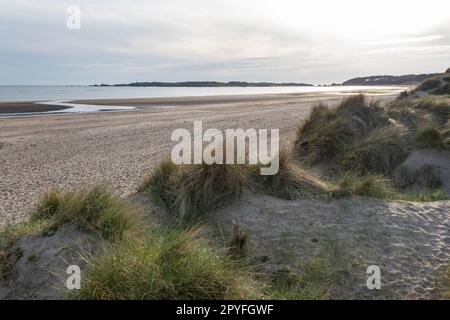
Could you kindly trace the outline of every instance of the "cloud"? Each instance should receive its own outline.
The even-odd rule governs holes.
[[[0,0],[1,35],[0,84],[23,83],[50,83],[55,84],[157,80],[169,81],[199,79],[266,81],[339,82],[358,73],[377,72],[394,74],[447,68],[450,33],[448,15],[449,1],[432,0],[424,7],[421,1],[413,0],[406,5],[386,0],[377,3],[352,0],[344,2],[320,0],[312,2],[288,0],[271,1],[205,0],[180,1],[135,0],[131,2],[115,0],[78,1],[26,0],[10,1]],[[66,28],[67,6],[77,2],[82,11],[82,29],[70,31]],[[416,59],[412,64],[411,55]]]

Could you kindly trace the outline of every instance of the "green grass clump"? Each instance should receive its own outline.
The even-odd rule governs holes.
[[[385,198],[389,196],[393,189],[392,184],[390,180],[381,175],[371,174],[363,176],[358,176],[351,172],[345,172],[340,175],[338,182],[338,188],[331,194],[335,197],[350,196],[366,196],[376,198]]]
[[[447,123],[450,118],[450,104],[449,100],[445,97],[441,96],[434,96],[430,95],[416,100],[413,105],[413,107],[420,111],[430,114],[439,124],[443,125]]]
[[[279,171],[274,175],[261,175],[260,170],[263,165],[247,165],[209,164],[175,166],[168,160],[163,161],[143,184],[140,192],[148,192],[158,201],[164,204],[166,208],[186,221],[194,221],[203,216],[227,205],[239,198],[245,188],[256,190],[284,199],[294,199],[302,197],[318,197],[327,196],[331,188],[319,178],[296,165],[286,151],[282,150],[279,154]]]
[[[371,131],[378,127],[387,123],[387,119],[376,104],[369,104],[365,101],[364,96],[358,95],[344,100],[337,108],[329,109],[324,106],[320,105],[313,108],[311,115],[297,131],[297,135],[294,144],[293,153],[296,159],[311,164],[316,164],[320,162],[334,159],[344,148],[356,139],[366,135]]]
[[[247,182],[247,177],[243,167],[238,165],[216,164],[201,164],[197,165],[186,165],[182,167],[177,175],[175,182],[176,197],[173,206],[181,218],[188,219],[194,219],[214,211],[227,205],[240,197]]]
[[[441,84],[441,83],[440,79],[436,78],[432,78],[424,81],[414,90],[417,91],[429,91],[434,89],[440,86]]]
[[[149,231],[145,237],[138,239],[129,239],[112,246],[102,255],[91,260],[81,290],[75,293],[75,298],[84,299],[179,299],[248,299],[261,297],[250,272],[240,263],[232,260],[209,248],[205,240],[201,238],[199,229],[181,230],[170,229]]]
[[[153,199],[160,203],[168,207],[172,206],[175,200],[176,196],[176,191],[174,188],[175,183],[174,178],[177,172],[178,168],[170,159],[163,159],[160,163],[156,169],[147,177],[138,189],[138,192],[147,192],[152,195]]]
[[[448,82],[433,90],[431,93],[437,95],[450,95],[450,82],[449,84]]]
[[[280,270],[274,274],[271,284],[268,289],[268,295],[271,299],[280,300],[317,300],[329,298],[329,288],[336,283],[336,279],[329,262],[327,259],[317,257],[313,257],[308,260],[299,266],[298,270],[294,272],[287,270]]]
[[[140,218],[140,212],[123,201],[113,196],[108,189],[102,186],[96,186],[90,189],[83,189],[70,192],[63,192],[53,189],[46,191],[43,196],[38,199],[35,210],[32,215],[32,221],[47,220],[51,221],[50,228],[54,229],[66,223],[75,224],[78,228],[90,231],[95,231],[105,238],[110,239],[120,239],[124,236],[125,232],[137,232],[141,223]]]
[[[450,196],[441,190],[438,190],[429,192],[411,193],[405,193],[393,192],[387,197],[392,200],[399,200],[417,202],[426,202],[439,201],[450,200]]]
[[[448,124],[445,126],[441,126],[433,122],[428,122],[419,127],[414,133],[414,140],[418,148],[424,148],[447,149],[450,149],[450,127]]]
[[[407,157],[408,153],[405,148],[402,133],[397,127],[391,126],[386,126],[373,131],[364,138],[357,140],[351,145],[345,148],[337,160],[338,167],[344,170],[349,170],[364,175],[371,173],[390,175],[395,168]]]
[[[247,185],[248,181],[244,166],[237,165],[217,164],[197,164],[177,166],[173,164],[170,160],[163,160],[151,175],[147,178],[138,191],[150,193],[154,199],[165,205],[166,208],[177,215],[183,220],[188,221],[193,221],[213,211],[223,207],[240,197],[245,186]]]
[[[432,121],[444,126],[450,118],[450,102],[446,96],[429,95],[424,97],[415,99],[411,98],[407,98],[390,102],[386,107],[385,111],[388,116],[404,125],[408,128],[417,128],[422,123]]]

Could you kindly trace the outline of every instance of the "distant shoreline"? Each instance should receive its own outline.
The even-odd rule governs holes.
[[[194,106],[245,103],[260,103],[268,100],[282,102],[287,101],[299,96],[309,97],[313,99],[329,95],[330,96],[356,94],[362,92],[366,94],[382,95],[391,94],[395,91],[398,92],[412,88],[405,86],[397,86],[383,88],[369,87],[365,90],[347,91],[346,90],[338,91],[305,92],[244,94],[226,95],[181,96],[165,97],[131,98],[111,98],[89,99],[65,99],[64,102],[78,104],[104,106],[132,106],[138,109],[154,109],[160,107],[164,108],[169,107]],[[35,101],[0,102],[0,116],[15,116],[41,114],[47,112],[55,112],[64,110],[70,108],[65,106],[51,105],[52,100],[48,100],[48,104],[41,100],[38,105]]]
[[[95,84],[90,86],[97,87],[191,87],[189,88],[198,87],[289,87],[287,86],[293,87],[297,86],[301,87],[310,86],[314,86],[316,85],[305,83],[297,83],[293,82],[289,83],[257,82],[233,81],[226,82],[210,81],[194,81],[172,82],[164,82],[155,81],[151,82],[137,82],[125,84],[126,83],[118,84]]]

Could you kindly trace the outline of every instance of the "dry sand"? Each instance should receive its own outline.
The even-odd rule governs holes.
[[[233,128],[279,128],[282,137],[285,141],[289,140],[298,124],[307,116],[313,104],[320,100],[335,104],[343,98],[335,94],[281,94],[276,95],[228,97],[180,98],[168,99],[167,104],[180,103],[184,100],[186,105],[171,109],[144,109],[156,102],[154,98],[137,101],[128,100],[127,105],[135,103],[142,109],[124,112],[66,115],[49,115],[33,117],[9,118],[0,118],[0,191],[0,225],[16,222],[26,217],[35,197],[49,187],[71,188],[98,183],[107,183],[119,194],[132,193],[142,180],[163,157],[170,155],[171,144],[170,139],[171,132],[176,128],[185,127],[192,130],[192,121],[203,120],[204,128],[211,127],[220,129]],[[377,96],[381,99],[390,99],[394,96]],[[124,104],[124,100],[117,100],[116,104]],[[159,98],[156,104],[164,104]],[[115,101],[102,101],[109,104]]]
[[[431,298],[438,294],[436,290],[440,272],[450,264],[450,201],[443,201],[428,203],[416,203],[401,201],[386,201],[366,198],[340,199],[327,202],[319,200],[300,200],[288,201],[267,196],[248,194],[238,202],[216,213],[211,219],[225,234],[229,233],[233,219],[248,233],[250,258],[266,272],[275,272],[289,268],[294,271],[297,266],[312,257],[329,258],[333,271],[342,276],[342,283],[329,287],[331,299],[418,299]],[[367,275],[366,270],[369,265],[378,265],[381,270],[381,290],[369,290],[366,286]],[[230,239],[228,234],[224,239]]]

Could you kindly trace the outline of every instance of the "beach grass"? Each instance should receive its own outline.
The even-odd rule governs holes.
[[[364,196],[376,198],[387,198],[393,190],[393,186],[391,181],[382,175],[376,174],[369,174],[362,176],[360,176],[350,171],[346,171],[341,173],[340,174],[337,182],[338,188],[331,194],[336,198],[348,196]]]
[[[174,177],[178,170],[178,168],[170,159],[166,158],[161,161],[158,166],[154,169],[152,173],[145,178],[138,188],[138,192],[149,194],[156,203],[164,205],[168,208],[172,206],[174,202],[176,197],[176,193],[174,185]]]
[[[450,149],[450,124],[442,126],[434,122],[430,121],[422,124],[418,128],[414,133],[414,140],[418,148],[448,149]]]
[[[389,176],[397,166],[406,159],[408,153],[405,147],[405,138],[400,129],[394,126],[384,126],[371,132],[365,137],[356,140],[351,144],[343,149],[336,162],[337,166],[342,170],[351,170],[360,174],[365,175],[371,173],[381,174]]]
[[[94,231],[106,239],[113,240],[120,240],[127,233],[137,233],[142,223],[141,218],[142,216],[138,209],[131,206],[125,201],[113,196],[109,189],[103,186],[95,186],[89,189],[81,189],[68,192],[64,192],[54,189],[47,190],[38,200],[30,221],[48,220],[50,229],[56,229],[60,226],[67,223],[73,224],[79,228],[89,231]]]
[[[289,200],[304,198],[325,198],[333,187],[323,181],[317,176],[299,166],[292,157],[291,153],[286,149],[281,149],[279,153],[279,169],[277,173],[273,175],[261,175],[260,172],[261,165],[247,166],[252,183],[256,190],[278,198]]]
[[[420,84],[415,90],[416,91],[429,91],[434,89],[440,86],[441,84],[441,83],[440,79],[434,78],[430,78],[432,79],[427,79]]]
[[[321,105],[314,107],[309,118],[298,128],[294,143],[293,152],[296,159],[309,164],[315,164],[325,161],[331,161],[343,151],[348,145],[353,143],[355,140],[365,136],[375,129],[379,127],[387,124],[387,119],[380,110],[380,107],[374,103],[368,103],[365,99],[363,95],[356,95],[343,100],[336,108],[331,108]]]
[[[212,212],[233,202],[241,196],[247,181],[247,177],[243,167],[238,165],[216,164],[209,165],[205,164],[191,165],[181,167],[176,179],[175,187],[177,194],[174,204],[176,210],[180,217],[190,219],[196,218]]]
[[[145,237],[126,239],[110,247],[102,254],[89,261],[89,266],[83,288],[72,297],[78,299],[135,299],[139,300],[148,299],[252,299],[261,298],[261,294],[250,270],[241,262],[230,259],[222,252],[211,249],[205,239],[201,236],[202,230],[198,228],[186,229],[167,228],[156,230],[147,230]]]

